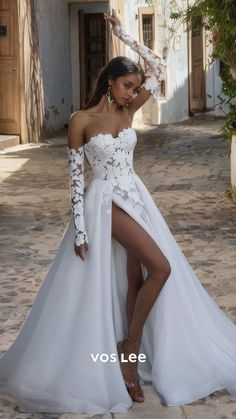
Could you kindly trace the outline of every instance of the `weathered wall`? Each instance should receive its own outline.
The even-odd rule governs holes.
[[[184,31],[183,27],[176,28],[176,24],[169,18],[170,12],[169,1],[162,0],[161,5],[158,6],[158,10],[161,14],[163,18],[163,23],[165,27],[165,44],[167,48],[167,69],[166,92],[166,100],[159,103],[159,117],[157,122],[162,123],[167,123],[180,121],[188,118],[189,115],[188,100],[189,91],[188,86],[188,56],[187,35]],[[170,28],[175,27],[175,32],[174,34],[167,28]],[[157,0],[156,3],[161,4]],[[178,0],[178,3],[183,4]]]
[[[151,97],[141,110],[136,116],[137,124],[142,118],[144,123],[152,123],[154,124],[176,122],[188,118],[188,66],[187,43],[187,36],[181,28],[175,36],[170,38],[170,33],[166,27],[174,24],[168,17],[170,13],[167,0],[153,0],[153,4],[155,11],[155,42],[154,51],[162,56],[164,48],[168,48],[168,66],[166,82],[166,96],[160,99],[156,103]],[[135,2],[126,3],[125,16],[126,28],[134,38],[139,39],[138,21],[137,16],[139,7],[147,6],[144,0],[138,0]],[[131,58],[137,59],[137,56],[127,46],[126,51],[127,55]],[[132,28],[132,33],[129,29]]]
[[[187,119],[189,116],[189,94],[188,35],[183,25],[179,26],[176,22],[170,19],[170,9],[169,0],[153,0],[152,4],[155,10],[155,43],[154,52],[162,54],[164,48],[167,47],[167,67],[166,90],[166,96],[159,99],[157,103],[150,98],[141,111],[136,116],[136,122],[142,120],[147,123],[154,123],[154,124],[175,122]],[[206,99],[206,109],[214,109],[219,102],[218,95],[220,95],[222,82],[219,76],[219,61],[212,62],[211,55],[211,45],[206,39],[204,54],[205,83]],[[129,33],[131,27],[133,29],[131,35],[139,40],[138,21],[136,18],[138,14],[138,8],[146,5],[145,0],[138,0],[135,2],[126,3],[125,16],[126,28]],[[132,58],[137,59],[136,55],[126,46],[126,54]],[[178,5],[183,8],[183,1],[177,0]],[[170,30],[170,27],[174,29],[173,34]]]
[[[82,8],[87,12],[103,12],[107,10],[108,2],[101,0],[94,1],[90,0],[77,1],[63,0],[34,0],[35,4],[40,43],[39,47],[43,73],[45,100],[47,115],[47,129],[49,133],[64,126],[68,121],[69,116],[72,110],[79,109],[80,105],[79,100],[80,93],[79,78],[79,50],[78,27],[78,9]],[[188,118],[188,94],[188,55],[187,34],[182,26],[178,30],[173,36],[167,27],[176,25],[170,18],[169,0],[153,0],[156,18],[155,25],[155,46],[154,51],[159,54],[163,54],[163,49],[167,47],[168,53],[167,64],[168,64],[166,84],[166,96],[155,102],[151,98],[135,116],[135,121],[138,123],[142,121],[148,123],[169,123],[183,120]],[[219,62],[212,64],[209,56],[211,52],[211,46],[207,44],[205,55],[206,99],[206,108],[214,108],[219,101],[217,97],[221,90],[221,80],[219,76]],[[125,0],[124,4],[125,8],[124,18],[126,31],[139,40],[138,7],[148,6],[145,0]],[[124,54],[138,61],[138,56],[126,45]],[[177,0],[181,5],[183,1]]]
[[[47,118],[46,125],[48,135],[49,134],[62,127],[68,122],[68,118],[71,112],[71,78],[70,55],[69,17],[68,4],[68,0],[35,0],[36,17],[39,35],[39,45],[40,55],[43,73],[43,77]]]
[[[205,65],[205,76],[206,98],[206,109],[213,109],[218,106],[219,100],[218,95],[222,96],[221,89],[222,81],[219,75],[220,65],[219,60],[212,61],[211,55],[212,53],[212,43],[211,45],[206,38]]]

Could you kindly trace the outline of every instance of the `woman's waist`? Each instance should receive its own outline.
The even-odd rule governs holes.
[[[108,181],[112,183],[131,183],[135,175],[135,171],[132,169],[128,169],[130,170],[123,170],[122,172],[113,170],[114,171],[109,171],[101,173],[97,172],[98,173],[94,172],[93,171],[92,180],[104,181]]]

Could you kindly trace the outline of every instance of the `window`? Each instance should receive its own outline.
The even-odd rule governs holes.
[[[154,48],[154,7],[139,7],[139,24],[140,40],[148,47],[152,49]]]
[[[149,48],[153,50],[154,50],[155,46],[155,14],[154,7],[139,7],[139,28],[140,38],[141,42]],[[161,97],[165,97],[166,93],[166,84],[164,80],[161,83],[161,90],[160,95]]]
[[[145,45],[151,49],[153,49],[154,46],[153,37],[153,15],[146,15],[142,14],[142,27],[143,41],[144,45]]]

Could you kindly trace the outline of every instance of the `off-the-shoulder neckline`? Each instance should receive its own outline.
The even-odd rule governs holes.
[[[110,136],[115,140],[119,138],[121,134],[126,132],[127,131],[131,129],[131,130],[135,131],[136,130],[132,127],[128,127],[124,128],[120,131],[118,133],[116,137],[115,137],[110,133],[102,133],[102,132],[90,137],[88,141],[85,144],[84,142],[84,146],[88,145],[88,144],[99,136]]]

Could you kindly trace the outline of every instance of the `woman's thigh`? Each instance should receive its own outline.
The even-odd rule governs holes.
[[[127,249],[129,255],[133,255],[135,259],[143,263],[149,272],[164,270],[165,272],[170,271],[170,267],[169,262],[156,243],[144,229],[128,214],[114,203],[112,203],[112,235],[121,245]]]

